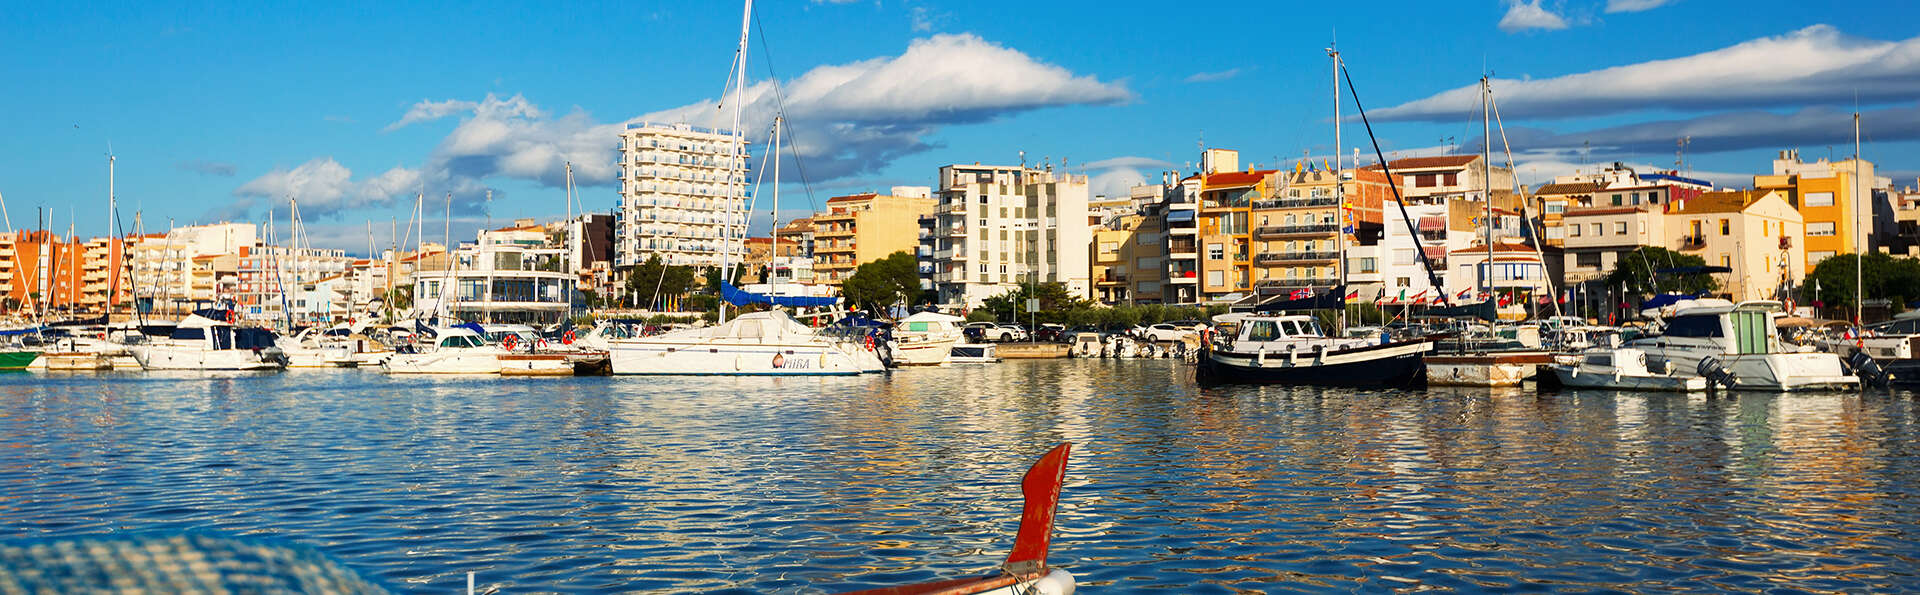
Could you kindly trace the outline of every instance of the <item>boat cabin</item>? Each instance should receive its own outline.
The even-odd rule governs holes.
[[[1659,337],[1669,340],[1693,342],[1709,342],[1721,345],[1725,354],[1765,354],[1797,351],[1782,344],[1776,333],[1776,319],[1784,315],[1781,303],[1776,301],[1750,301],[1732,304],[1716,299],[1721,303],[1700,305],[1680,310],[1666,320]]]

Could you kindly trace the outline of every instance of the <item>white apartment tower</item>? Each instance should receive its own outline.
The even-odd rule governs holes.
[[[951,307],[978,307],[988,298],[1005,293],[1027,282],[1061,282],[1077,297],[1092,298],[1089,259],[1091,228],[1088,224],[1089,178],[1046,169],[974,165],[942,166],[933,233],[933,282],[940,304]]]
[[[624,269],[644,263],[651,255],[658,254],[665,263],[674,265],[719,266],[729,237],[735,251],[746,233],[748,197],[744,142],[736,149],[736,138],[728,131],[699,128],[684,124],[630,123],[621,135],[619,168],[621,198],[615,221],[615,266]]]

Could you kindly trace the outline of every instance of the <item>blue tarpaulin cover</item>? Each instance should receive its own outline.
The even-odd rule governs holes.
[[[840,300],[836,297],[773,296],[763,295],[742,290],[728,283],[722,283],[722,297],[728,302],[737,306],[755,303],[792,307],[822,307],[834,305]]]

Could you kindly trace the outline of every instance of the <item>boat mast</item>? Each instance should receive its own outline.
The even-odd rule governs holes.
[[[735,88],[731,132],[734,141],[728,168],[727,193],[722,231],[722,259],[721,268],[723,285],[731,280],[734,213],[739,196],[736,192],[736,185],[744,185],[744,178],[739,173],[740,166],[744,163],[744,138],[740,130],[740,122],[743,106],[748,42],[751,23],[752,0],[744,0],[741,30],[736,51],[734,80]],[[727,319],[725,298],[716,301],[717,321],[724,324]]]
[[[1542,267],[1542,283],[1545,287],[1550,306],[1551,315],[1558,316],[1563,313],[1559,304],[1559,289],[1545,272],[1546,261],[1542,246],[1544,242],[1542,230],[1534,227],[1526,211],[1525,193],[1518,177],[1514,176],[1512,190],[1517,200],[1519,222],[1527,232],[1533,234],[1534,255]],[[1510,172],[1516,169],[1511,147],[1504,132],[1504,125],[1498,110],[1497,101],[1493,98],[1489,86],[1488,97],[1495,124],[1501,132],[1506,162]],[[1535,303],[1529,303],[1530,312],[1535,309]]]
[[[115,195],[115,157],[111,150],[108,155],[109,175],[109,193],[108,230],[105,235],[108,239],[107,247],[108,251],[107,257],[110,269],[108,273],[109,290],[103,305],[108,324],[112,324],[111,318],[117,286],[118,274],[117,267],[113,267],[114,262],[113,253],[114,244],[113,240],[117,230],[116,222],[117,206]]]
[[[1490,102],[1490,85],[1487,77],[1483,76],[1481,80],[1483,107],[1483,184],[1485,207],[1485,238],[1487,257],[1483,277],[1486,292],[1492,296],[1496,290],[1494,283],[1494,227],[1496,223],[1492,201],[1490,157],[1491,117]],[[1497,295],[1492,298],[1497,305]]]
[[[780,171],[780,153],[781,127],[783,119],[783,115],[776,115],[774,119],[772,145],[771,149],[773,170],[772,185],[773,190],[772,205],[770,209],[770,235],[773,239],[771,251],[768,255],[768,264],[765,281],[768,285],[768,295],[778,295],[777,287],[774,283],[774,264],[778,249],[777,231],[778,227],[778,210]]]
[[[1854,112],[1853,117],[1856,150],[1854,158],[1854,220],[1856,251],[1856,303],[1854,324],[1857,329],[1863,323],[1862,312],[1865,296],[1863,281],[1863,263],[1866,252],[1866,246],[1864,240],[1864,227],[1860,222],[1860,215],[1862,211],[1861,176],[1861,168],[1860,113]]]
[[[495,296],[492,295],[495,266],[498,260],[489,250],[487,238],[491,231],[490,207],[492,192],[490,188],[486,192],[486,202],[487,206],[486,225],[482,230],[477,238],[478,249],[475,256],[477,260],[486,259],[486,282],[480,293],[480,322],[485,323],[492,323],[490,316],[490,306]]]
[[[1333,173],[1335,184],[1336,268],[1338,283],[1335,290],[1343,293],[1340,297],[1343,304],[1337,319],[1338,332],[1343,332],[1347,325],[1347,309],[1345,302],[1348,269],[1345,244],[1347,216],[1344,200],[1343,146],[1341,132],[1339,80],[1340,55],[1335,41],[1327,50],[1332,62],[1332,94],[1334,113],[1335,148]]]

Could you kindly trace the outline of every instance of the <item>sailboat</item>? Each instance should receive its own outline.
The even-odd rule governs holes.
[[[680,330],[647,337],[608,340],[611,372],[621,375],[851,375],[881,369],[880,360],[871,348],[823,336],[778,309],[743,314],[729,321],[725,302],[719,305],[719,324],[711,327]],[[739,240],[732,235],[737,189],[744,179],[738,176],[746,152],[740,126],[746,81],[747,46],[751,24],[752,1],[745,2],[733,78],[733,150],[727,164],[731,181],[727,186],[725,223],[722,227],[722,269],[730,273]],[[820,307],[834,304],[838,298],[771,296],[755,294],[732,287],[730,275],[723,275],[721,300],[738,306],[755,303],[778,307]]]
[[[1235,332],[1218,340],[1205,341],[1194,378],[1202,385],[1237,384],[1271,384],[1400,388],[1418,386],[1424,379],[1424,356],[1433,346],[1425,338],[1395,341],[1384,338],[1342,338],[1326,334],[1312,316],[1284,314],[1289,311],[1335,309],[1344,312],[1347,291],[1345,262],[1339,264],[1342,283],[1327,293],[1259,304],[1252,313],[1236,313],[1215,317],[1216,322],[1233,325]],[[1334,66],[1336,146],[1339,142],[1338,81],[1343,69],[1339,51],[1327,49]],[[1335,164],[1336,192],[1343,197],[1345,182]],[[1337,221],[1344,223],[1344,198],[1339,198]],[[1398,189],[1392,185],[1393,174],[1385,171],[1399,203]],[[1344,228],[1336,235],[1344,242]],[[1388,162],[1380,159],[1384,171]]]

